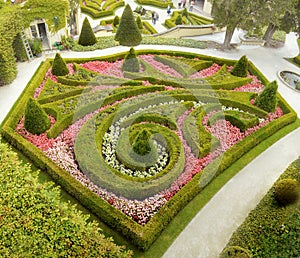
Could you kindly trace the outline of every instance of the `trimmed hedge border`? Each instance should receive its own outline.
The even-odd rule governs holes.
[[[46,172],[68,192],[110,226],[123,234],[142,250],[148,249],[166,226],[183,207],[200,192],[206,185],[245,153],[280,129],[296,120],[297,115],[280,95],[278,95],[278,104],[286,114],[282,117],[269,123],[269,125],[260,129],[244,139],[226,152],[222,157],[217,159],[210,164],[200,173],[194,176],[192,180],[188,183],[160,209],[156,215],[144,226],[138,224],[105,201],[102,200],[58,166],[45,156],[43,152],[16,133],[14,129],[24,112],[24,108],[28,97],[33,95],[36,88],[43,79],[44,75],[51,65],[50,61],[46,60],[39,68],[14,106],[14,110],[10,112],[8,117],[4,121],[2,125],[2,134],[5,139],[31,159],[38,167]],[[184,53],[169,51],[144,51],[137,51],[137,54],[148,53],[162,53],[176,56],[197,57],[206,60],[211,60],[219,64],[233,65],[235,61],[210,57],[188,53]],[[95,60],[115,60],[127,54],[125,52],[107,57],[89,59],[65,60],[67,62],[81,62]],[[249,62],[249,70],[254,74],[258,76],[263,82],[268,82],[265,78],[251,62]]]

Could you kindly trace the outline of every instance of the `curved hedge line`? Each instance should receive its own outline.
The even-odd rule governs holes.
[[[99,154],[98,147],[101,151],[102,142],[104,134],[114,120],[115,114],[111,113],[106,115],[101,121],[97,121],[97,114],[85,124],[81,129],[77,137],[74,148],[76,159],[81,170],[88,175],[91,180],[102,187],[117,194],[130,199],[136,199],[141,200],[153,195],[166,188],[177,178],[184,168],[185,162],[183,149],[176,134],[163,127],[159,127],[158,131],[167,136],[165,141],[175,146],[170,149],[171,155],[170,161],[166,169],[169,172],[164,172],[163,175],[145,183],[134,180],[130,177],[119,177],[120,173],[116,171],[107,165],[101,154]],[[145,127],[153,125],[149,124]]]
[[[142,5],[146,5],[155,6],[161,8],[167,8],[168,5],[170,5],[170,7],[173,7],[173,2],[171,1],[166,1],[164,2],[156,0],[136,0],[136,3]]]

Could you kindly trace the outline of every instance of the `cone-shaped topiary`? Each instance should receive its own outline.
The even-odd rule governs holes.
[[[87,18],[85,18],[82,27],[81,32],[79,37],[78,44],[82,45],[83,46],[87,46],[94,45],[97,41],[97,40],[92,29],[90,24]]]
[[[114,17],[113,24],[116,28],[119,24],[120,22],[120,20],[119,15],[118,17],[117,15]]]
[[[50,120],[47,114],[36,100],[32,98],[29,98],[29,99],[26,106],[24,120],[24,126],[26,130],[33,134],[37,134],[38,135],[44,132],[50,128]]]
[[[265,88],[258,96],[255,101],[255,105],[264,110],[268,112],[272,112],[275,111],[276,106],[277,102],[277,97],[276,95],[278,86],[276,81],[274,81],[265,87]]]
[[[279,204],[284,206],[290,204],[295,203],[299,198],[299,194],[300,188],[299,190],[299,185],[298,181],[294,179],[289,178],[287,179],[283,179],[279,181],[275,184],[275,188],[274,192],[275,198]]]
[[[24,45],[22,40],[21,35],[19,32],[15,37],[13,42],[13,46],[15,54],[16,60],[19,61],[23,62],[28,60],[28,59]]]
[[[240,77],[247,77],[248,73],[248,61],[245,55],[244,55],[236,62],[231,72],[232,75]]]
[[[142,21],[140,16],[137,16],[136,21],[136,23],[138,27],[140,30],[144,28],[143,27]]]
[[[58,76],[63,76],[68,74],[69,72],[69,70],[65,62],[62,58],[60,54],[58,53],[56,53],[52,66],[52,74]]]
[[[145,155],[149,153],[150,153],[151,149],[150,142],[149,144],[150,136],[151,136],[147,129],[143,129],[136,137],[134,141],[132,146],[134,151],[138,154],[141,155]]]
[[[178,15],[175,21],[175,24],[178,25],[182,25],[182,15]]]
[[[139,72],[139,62],[136,56],[134,48],[131,47],[129,52],[127,56],[125,58],[123,63],[122,68],[123,71],[134,72]]]
[[[115,40],[118,41],[120,45],[129,46],[134,46],[139,45],[142,39],[142,37],[139,29],[135,21],[130,5],[127,4],[122,14],[119,26],[115,35]]]

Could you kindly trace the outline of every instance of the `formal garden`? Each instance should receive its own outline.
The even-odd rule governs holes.
[[[115,18],[104,24],[115,23],[115,37],[96,38],[86,18],[78,42],[69,41],[73,50],[86,51],[119,45],[130,46],[129,51],[94,58],[62,58],[59,52],[54,58],[43,61],[1,126],[0,160],[1,164],[1,191],[6,193],[0,201],[1,243],[0,255],[7,256],[12,253],[40,256],[44,254],[55,256],[160,257],[180,232],[219,189],[243,167],[269,146],[299,126],[298,116],[277,91],[277,81],[270,82],[244,55],[238,61],[178,51],[136,50],[134,46],[148,43],[180,45],[205,48],[207,43],[184,40],[152,39],[141,35],[145,25],[139,26],[139,19],[134,17],[130,8],[126,6],[127,17]],[[299,189],[299,160],[297,160],[274,186],[241,228],[233,236],[221,255],[225,257],[260,255],[298,255],[299,237],[299,206],[297,202]],[[60,201],[60,190],[51,183],[40,183],[35,169],[39,169],[84,207],[93,219],[88,218],[71,205]],[[124,5],[123,1],[83,1],[82,5],[99,13],[116,8],[115,4]],[[184,10],[173,15],[184,17],[184,22],[195,23],[195,17],[183,15]],[[23,158],[32,163],[32,168],[18,160],[11,147]],[[257,224],[263,234],[257,238]],[[150,1],[161,5],[169,2]],[[289,248],[292,238],[293,248]],[[141,0],[139,4],[148,4]]]

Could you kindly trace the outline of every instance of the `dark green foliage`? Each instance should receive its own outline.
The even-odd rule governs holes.
[[[231,72],[231,74],[239,77],[247,77],[248,71],[248,61],[245,55],[244,54],[234,66]]]
[[[132,72],[139,72],[139,62],[136,56],[134,48],[130,48],[130,50],[128,54],[125,58],[123,63],[122,68],[123,71]]]
[[[30,47],[34,56],[39,56],[41,54],[42,50],[42,43],[40,39],[36,38],[32,39],[30,39],[29,42]]]
[[[276,93],[277,95],[277,90],[278,86],[276,81],[273,81],[265,87],[265,88],[261,94],[259,94],[255,101],[255,105],[264,110],[268,112],[272,112],[275,111],[276,106],[277,102],[277,98]]]
[[[135,21],[130,5],[127,4],[123,12],[120,22],[120,24],[115,35],[115,41],[118,41],[120,45],[129,46],[134,46],[139,45],[142,39],[142,37],[139,29]]]
[[[88,222],[88,216],[84,215],[73,206],[61,200],[59,187],[53,187],[53,183],[40,183],[37,174],[32,171],[28,165],[24,165],[18,158],[16,153],[12,152],[5,144],[0,143],[0,178],[1,184],[0,189],[1,193],[5,193],[5,197],[0,199],[1,220],[0,241],[0,256],[3,257],[131,257],[131,252],[113,243],[112,239],[105,238],[96,222]]]
[[[137,16],[136,21],[136,23],[139,29],[143,29],[143,26],[142,21],[140,16]]]
[[[15,57],[17,61],[23,62],[28,60],[28,59],[24,45],[21,37],[20,33],[18,33],[15,38],[13,44],[14,51],[15,53]]]
[[[142,156],[147,154],[150,153],[151,149],[150,142],[149,144],[151,134],[145,129],[141,131],[134,140],[133,144],[132,145],[133,149],[136,154],[142,155]]]
[[[182,12],[182,17],[188,17],[188,12],[186,8],[184,8]]]
[[[279,204],[284,206],[296,202],[299,198],[299,190],[300,192],[299,184],[296,179],[286,178],[288,179],[283,179],[276,183],[274,192],[275,198]]]
[[[230,246],[223,250],[219,257],[220,258],[250,258],[252,257],[248,250],[245,249],[239,246]]]
[[[25,129],[33,134],[40,134],[44,132],[50,128],[50,121],[47,114],[46,113],[35,99],[31,98],[29,98],[26,106],[24,120],[24,125]]]
[[[60,54],[58,53],[56,53],[52,66],[52,74],[58,76],[63,76],[68,74],[69,72],[68,68],[65,62],[62,58]]]
[[[182,25],[182,15],[179,14],[176,19],[175,22],[176,25]]]
[[[92,29],[90,24],[87,18],[85,18],[82,27],[81,32],[79,37],[78,44],[82,45],[83,46],[87,46],[94,45],[97,41],[97,40]]]
[[[118,17],[117,15],[114,17],[113,24],[116,28],[119,24],[120,22],[120,20],[119,15]]]

